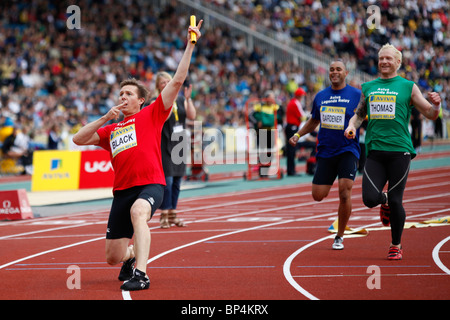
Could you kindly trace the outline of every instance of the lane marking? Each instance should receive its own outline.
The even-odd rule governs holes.
[[[104,239],[104,236],[96,238],[87,240],[56,248],[45,251],[38,253],[7,263],[3,265],[0,265],[0,269],[4,268],[15,263],[23,261],[39,256],[49,253],[57,251],[92,242]],[[90,215],[94,212],[84,212],[82,213],[75,214],[72,216],[86,215]],[[296,221],[306,220],[313,219],[317,218],[319,216],[313,216],[308,218],[294,220]],[[291,222],[293,221],[284,221],[277,223],[271,225],[273,225]],[[104,213],[109,211],[102,210],[100,211],[93,211],[95,212]],[[276,190],[280,187],[274,187],[272,188],[266,188],[269,189]],[[42,219],[53,219],[56,217],[47,217]],[[247,214],[257,213],[260,211],[253,211]],[[1,226],[6,225],[11,225],[11,223],[4,224],[0,223]],[[424,187],[424,186],[420,187],[414,187],[420,189]],[[262,199],[255,199],[255,201],[259,201]],[[195,222],[200,222],[204,220],[194,221]],[[274,208],[266,210],[266,211],[270,210],[274,210]],[[149,229],[156,229],[160,226],[153,228]],[[207,220],[216,220],[214,219],[204,219]],[[298,193],[292,196],[298,196]],[[221,206],[229,205],[228,203]],[[23,223],[30,222],[28,221],[24,221]],[[417,202],[417,199],[412,200]],[[16,224],[22,223],[21,221]],[[259,227],[265,227],[264,225]],[[244,232],[242,231],[236,231],[239,232]],[[336,214],[335,212],[331,214]],[[307,192],[308,194],[311,192]],[[317,203],[313,202],[315,204]]]
[[[447,242],[450,240],[450,236],[449,236],[438,243],[435,247],[432,252],[432,256],[434,261],[438,267],[448,275],[450,275],[450,271],[442,262],[439,257],[439,251],[442,246]]]
[[[148,260],[147,264],[160,258],[161,257],[178,250],[197,244],[211,240],[220,237],[228,236],[229,235],[253,230],[283,224],[300,221],[310,220],[325,217],[332,215],[336,215],[338,212],[333,212],[324,214],[301,218],[296,219],[292,219],[283,221],[250,228],[242,229],[210,237],[196,241],[171,249],[160,254]],[[310,294],[300,286],[294,280],[291,275],[292,281],[287,280],[303,294],[308,297],[312,300],[318,300],[317,298]],[[330,235],[309,244],[302,248],[306,248],[324,240],[330,238],[334,238],[334,235]],[[125,300],[132,300],[129,291],[122,291],[122,295]],[[250,212],[253,213],[264,212],[269,210],[273,210],[273,208]],[[353,210],[353,212],[368,209],[364,206]],[[437,196],[429,196],[423,198],[435,197],[439,197],[446,196],[446,194],[441,194]],[[321,202],[322,203],[327,202],[336,201],[336,199],[329,199]],[[286,278],[287,274],[285,269],[286,265],[286,261],[283,267],[283,271]],[[419,201],[421,198],[416,198],[410,201]],[[217,218],[208,218],[203,220],[214,220]],[[303,203],[296,206],[301,206],[306,205],[306,203]],[[380,222],[370,225],[366,226],[378,225]],[[289,266],[294,257],[291,255],[292,259],[289,263]],[[225,217],[219,217],[217,219],[222,219]],[[289,205],[287,207],[291,207],[294,205]],[[318,203],[314,201],[310,203]],[[243,214],[238,214],[238,216],[243,215]],[[192,221],[195,222],[200,222],[198,221]],[[243,213],[248,214],[250,213]]]
[[[45,221],[55,219],[72,219],[70,218],[86,215],[90,215],[109,214],[109,210],[105,210],[103,209],[101,210],[93,210],[85,212],[67,214],[51,216],[43,217],[36,218],[36,220],[31,219],[12,221],[0,221],[0,227],[7,226],[7,227],[12,226],[24,224],[31,223],[35,221]]]
[[[368,277],[368,276],[367,272],[366,274],[356,274],[346,275],[340,274],[320,275],[302,275],[294,276],[294,278],[318,278],[349,277]],[[414,274],[381,274],[380,276],[384,277],[388,277],[397,276],[397,277],[402,276],[447,276],[447,274],[445,273],[416,273]]]
[[[265,242],[271,243],[290,242],[308,242],[313,240],[242,240],[240,241],[207,241],[206,243],[216,244],[217,243],[221,244],[226,243],[267,243]]]
[[[18,259],[8,263],[1,265],[0,264],[0,269],[2,269],[11,265],[15,264],[19,262],[25,261],[30,259],[33,258],[57,251],[62,250],[80,245],[104,239],[104,236],[101,237],[87,240],[56,248],[44,251]]]
[[[286,279],[294,288],[306,297],[311,300],[319,300],[319,299],[306,290],[297,283],[292,275],[290,270],[293,259],[299,255],[303,251],[325,240],[329,239],[333,239],[335,235],[329,235],[331,236],[324,237],[317,240],[300,248],[289,256],[285,262],[283,266],[283,272]],[[442,213],[450,210],[450,207],[445,209],[439,210],[422,214],[414,215],[408,218],[413,218],[435,214]],[[441,194],[432,196],[422,197],[428,199],[432,197],[436,198],[441,197],[445,197],[450,195],[450,193],[445,194]],[[371,224],[360,227],[361,228],[367,228],[381,224],[379,222]],[[417,198],[411,199],[407,202],[412,202],[417,201]],[[448,241],[449,237],[444,240]]]
[[[274,268],[277,266],[162,266],[160,267],[148,267],[148,269],[254,269],[263,268],[261,269],[270,268]],[[24,271],[47,270],[67,270],[67,267],[48,267],[42,266],[44,267],[34,267],[12,268],[7,268],[4,270],[13,271]],[[81,270],[105,270],[120,269],[121,267],[102,266],[100,267],[80,267]],[[64,265],[70,266],[68,263]],[[77,264],[72,264],[75,265]]]
[[[366,269],[371,265],[363,265],[351,266],[347,265],[335,266],[332,265],[328,266],[316,265],[312,265],[310,266],[306,265],[304,266],[295,266],[298,268],[366,268]],[[378,267],[383,268],[427,268],[432,266],[426,265],[411,265],[407,266],[403,265],[378,265]]]
[[[217,235],[209,237],[188,243],[166,251],[159,254],[152,258],[147,261],[147,265],[156,260],[171,253],[191,246],[208,241],[214,239],[226,236],[245,232],[259,229],[271,226],[292,222],[294,220],[289,220],[267,224],[238,230]],[[131,296],[129,291],[122,291],[122,295],[124,300],[132,300]]]
[[[0,237],[0,240],[10,239],[11,238],[24,236],[41,233],[48,232],[56,231],[66,229],[92,225],[96,223],[82,223],[80,224],[71,225],[60,227],[52,228],[39,230],[27,232],[16,234],[9,235]]]

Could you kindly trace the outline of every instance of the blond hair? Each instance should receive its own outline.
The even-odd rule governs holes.
[[[399,65],[397,69],[398,70],[400,69],[402,62],[402,55],[401,51],[399,51],[396,47],[389,43],[386,43],[386,44],[382,46],[378,53],[379,56],[380,54],[383,50],[390,49],[393,51],[394,55],[395,58],[400,61]]]
[[[151,94],[152,99],[157,97],[160,93],[158,89],[158,85],[161,79],[163,79],[172,80],[172,76],[167,72],[163,71],[156,73],[155,84],[155,89],[153,90],[152,95]]]

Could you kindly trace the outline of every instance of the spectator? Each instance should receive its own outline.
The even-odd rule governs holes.
[[[59,144],[61,141],[62,140],[60,136],[60,130],[58,125],[54,124],[52,126],[48,135],[48,140],[47,149],[51,150],[55,150],[59,149]]]
[[[67,7],[73,3],[66,1],[47,3],[41,0],[0,2],[0,50],[2,57],[0,64],[0,109],[12,112],[20,125],[30,127],[36,140],[45,141],[53,123],[62,124],[62,135],[68,134],[82,117],[84,122],[97,118],[113,105],[113,99],[118,93],[118,81],[124,74],[138,78],[148,87],[154,87],[155,74],[162,69],[170,70],[170,66],[178,59],[184,38],[180,33],[179,24],[187,25],[187,18],[180,18],[174,7],[156,8],[154,1],[144,1],[138,6],[133,5],[133,1],[110,0],[106,11],[104,2],[81,0],[76,4],[82,9],[82,29],[66,29]],[[360,69],[375,75],[371,60],[376,62],[378,49],[391,37],[402,50],[405,60],[398,74],[418,83],[423,91],[441,92],[444,117],[448,112],[450,97],[450,40],[449,1],[423,1],[403,0],[383,1],[380,5],[382,20],[379,29],[368,30],[366,8],[371,2],[343,0],[298,2],[294,0],[253,2],[232,0],[226,1],[204,0],[230,11],[234,16],[242,15],[257,25],[264,25],[275,30],[282,41],[298,41],[330,56],[344,51],[346,65],[353,69],[352,62]],[[308,89],[304,102],[310,105],[315,94],[326,86],[317,74],[293,65],[289,62],[271,62],[260,48],[249,49],[242,36],[234,36],[227,27],[216,27],[205,31],[204,41],[198,47],[198,53],[190,71],[198,120],[203,120],[205,125],[221,125],[233,118],[236,124],[243,121],[246,101],[251,97],[262,96],[268,90],[273,90],[279,104],[288,104],[294,86],[287,82],[294,77],[298,85]],[[144,50],[151,45],[154,51]],[[160,34],[154,30],[166,30]],[[337,39],[338,47],[332,41]],[[219,119],[216,114],[225,115]]]
[[[24,170],[21,174],[32,173],[31,167],[32,163],[32,151],[30,148],[30,141],[29,130],[26,126],[20,130],[16,126],[13,130],[12,134],[7,137],[4,142],[2,146],[2,152],[4,157],[13,159],[18,161],[18,164],[23,165]]]
[[[295,166],[295,162],[296,150],[298,149],[298,145],[294,146],[290,145],[288,141],[300,128],[300,124],[306,119],[306,115],[301,103],[301,99],[307,94],[302,88],[298,88],[295,92],[294,96],[291,100],[287,106],[286,113],[286,124],[285,129],[286,141],[287,173],[288,176],[296,176]]]
[[[161,205],[160,224],[160,228],[169,228],[173,224],[179,227],[184,227],[186,223],[177,216],[177,208],[180,190],[181,190],[181,182],[186,172],[187,154],[176,154],[183,159],[172,160],[174,149],[180,142],[185,143],[189,140],[186,133],[186,119],[195,120],[196,111],[191,98],[192,90],[192,85],[184,88],[184,97],[179,95],[176,99],[172,107],[172,112],[164,124],[161,135],[161,150],[162,162],[166,184],[164,188],[164,197]],[[156,76],[156,89],[152,98],[156,100],[158,96],[168,83],[172,80],[172,76],[166,72],[159,72]]]

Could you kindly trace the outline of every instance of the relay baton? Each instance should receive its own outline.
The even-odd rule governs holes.
[[[195,32],[191,32],[190,35],[190,40],[192,44],[196,44],[197,40],[197,36]],[[191,15],[190,18],[190,26],[195,27],[196,27],[196,17],[195,15]]]

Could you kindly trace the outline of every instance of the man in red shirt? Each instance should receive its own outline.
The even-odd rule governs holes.
[[[161,161],[161,131],[164,123],[170,114],[172,106],[187,75],[195,44],[189,41],[191,32],[196,33],[198,40],[201,36],[200,29],[203,22],[201,19],[197,27],[188,27],[187,46],[173,79],[166,86],[153,104],[140,110],[148,95],[147,89],[135,79],[129,79],[122,82],[120,86],[120,104],[111,108],[103,117],[84,126],[73,138],[74,143],[78,145],[97,145],[110,152],[111,160],[115,173],[113,192],[114,196],[109,218],[106,237],[106,259],[109,264],[114,265],[124,261],[118,279],[124,281],[121,289],[126,291],[148,289],[150,284],[146,271],[150,248],[150,232],[147,223],[162,202],[165,179]],[[120,122],[104,126],[108,121],[119,118],[121,111],[125,118]],[[134,233],[134,246],[129,244]],[[137,264],[133,273],[133,263]]]
[[[286,121],[287,123],[285,128],[286,140],[287,172],[287,176],[293,176],[296,174],[295,169],[295,156],[297,147],[289,144],[289,139],[299,130],[302,119],[305,115],[301,102],[302,97],[306,95],[306,92],[302,88],[298,88],[295,92],[294,97],[290,101],[287,106],[286,113]]]

